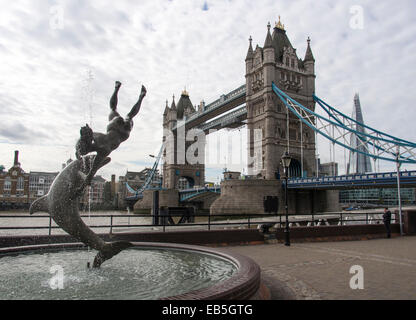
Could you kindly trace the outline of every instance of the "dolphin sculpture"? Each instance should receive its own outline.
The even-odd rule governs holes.
[[[79,189],[84,184],[86,177],[85,171],[88,170],[85,165],[92,162],[94,156],[86,156],[72,162],[61,171],[52,183],[48,194],[34,201],[31,205],[29,210],[31,215],[38,211],[44,211],[49,213],[52,218],[62,229],[88,246],[98,251],[93,263],[93,268],[99,268],[102,263],[127,248],[132,246],[131,242],[122,241],[107,243],[103,240],[84,223],[79,214],[79,196],[74,196]],[[100,168],[111,161],[108,157],[100,164]]]

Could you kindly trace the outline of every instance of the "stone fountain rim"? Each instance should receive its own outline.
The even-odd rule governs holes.
[[[245,256],[234,253],[225,252],[214,248],[183,244],[171,243],[145,242],[131,242],[136,247],[140,247],[144,249],[170,249],[197,252],[216,256],[229,261],[237,267],[237,272],[230,278],[226,280],[209,287],[173,296],[161,298],[161,300],[246,300],[251,298],[256,294],[260,287],[261,277],[260,267],[252,259]],[[85,248],[86,246],[82,243],[64,243],[60,244],[35,245],[15,247],[0,248],[0,256],[16,254],[25,252],[45,250],[70,249]]]

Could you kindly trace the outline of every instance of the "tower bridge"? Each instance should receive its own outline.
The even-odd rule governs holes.
[[[163,160],[163,197],[169,205],[202,197],[205,192],[216,197],[210,205],[211,214],[226,214],[263,213],[263,196],[276,196],[282,199],[282,181],[276,179],[276,172],[284,172],[280,157],[288,150],[292,159],[289,170],[292,207],[298,212],[336,210],[338,205],[336,189],[364,186],[393,186],[397,176],[382,177],[360,176],[332,177],[333,181],[315,178],[318,174],[316,144],[318,134],[332,143],[332,152],[335,152],[335,145],[341,146],[354,154],[397,163],[416,163],[416,144],[381,132],[343,114],[315,95],[315,58],[312,52],[311,40],[307,37],[307,48],[302,60],[291,43],[280,18],[273,28],[269,22],[263,47],[257,45],[254,49],[251,36],[245,61],[246,67],[245,84],[206,105],[202,102],[198,107],[194,106],[187,91],[183,91],[177,104],[174,96],[170,108],[167,100],[163,116],[163,145],[157,161]],[[221,183],[221,192],[193,187],[198,186],[203,187],[205,182],[205,136],[215,130],[239,127],[246,124],[248,132],[248,174],[258,178],[245,180],[226,180]],[[191,189],[179,192],[178,186],[180,179],[186,179]],[[415,186],[416,177],[413,172],[402,181]],[[315,112],[316,107],[323,111],[324,116]],[[191,140],[186,136],[194,130]]]
[[[184,122],[177,125],[172,126],[172,131],[176,131],[178,127],[183,125],[185,126],[185,130],[189,130],[200,125],[204,123],[241,105],[245,103],[246,95],[246,89],[244,84],[238,88],[234,90],[227,94],[223,95],[215,101],[207,105],[200,105],[200,109],[190,114],[187,111],[182,118],[178,118]],[[185,90],[180,97],[188,97],[189,99],[189,94]],[[165,112],[168,113],[169,111],[168,106],[166,106]],[[175,116],[173,113],[173,119]],[[175,108],[177,110],[176,105]]]

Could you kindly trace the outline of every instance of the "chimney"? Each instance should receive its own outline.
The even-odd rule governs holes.
[[[114,175],[111,175],[111,193],[112,197],[114,197],[116,189],[116,175],[112,174]]]
[[[15,151],[14,164],[14,166],[19,166],[18,157],[19,159],[19,151]]]

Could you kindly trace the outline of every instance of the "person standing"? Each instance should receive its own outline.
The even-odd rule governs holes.
[[[383,221],[385,225],[387,232],[387,238],[391,238],[391,227],[390,229],[391,223],[391,215],[392,215],[388,208],[385,208],[384,211],[383,217]]]

